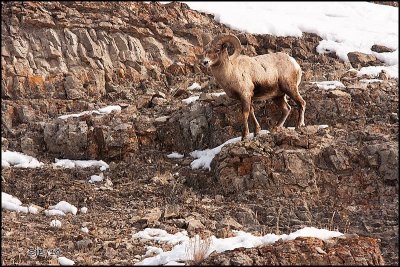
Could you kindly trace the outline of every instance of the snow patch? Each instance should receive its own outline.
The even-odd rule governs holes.
[[[265,1],[257,2],[212,2],[194,1],[185,3],[192,9],[214,15],[215,19],[233,29],[254,34],[269,34],[277,36],[290,36],[301,37],[303,32],[318,34],[322,39],[317,47],[317,52],[322,54],[334,52],[341,60],[348,62],[347,53],[357,51],[368,54],[373,54],[390,67],[384,67],[392,78],[398,78],[398,8],[365,2],[333,2],[328,5],[322,2],[269,2]],[[370,50],[374,44],[383,45],[395,50],[394,52],[382,53],[376,53]]]
[[[104,171],[105,170],[109,168],[108,164],[101,160],[100,161],[94,160],[75,160],[63,159],[59,159],[55,158],[55,163],[53,163],[53,167],[72,168],[79,168],[100,167],[100,170]]]
[[[29,213],[36,214],[40,213],[39,212],[39,210],[35,207],[31,205],[31,206],[28,207],[28,209]]]
[[[363,83],[368,83],[366,84],[373,83],[380,83],[384,81],[380,79],[361,79],[360,82]]]
[[[196,82],[194,83],[186,89],[190,90],[200,90],[201,88],[201,86]]]
[[[35,158],[31,156],[26,155],[22,153],[13,151],[5,150],[7,151],[1,151],[2,165],[2,167],[9,167],[11,166],[21,168],[36,168],[41,167],[45,164],[41,162],[40,162]]]
[[[147,256],[151,256],[155,254],[159,254],[163,252],[163,249],[157,247],[151,246],[146,246],[145,249],[146,247],[146,252],[144,256],[146,257]]]
[[[183,241],[187,241],[189,239],[187,235],[187,231],[183,230],[183,231],[172,234],[167,233],[165,230],[154,228],[147,228],[143,230],[134,234],[133,233],[133,238],[136,238],[148,240],[155,240],[161,242],[166,242],[166,243],[174,245],[179,243]]]
[[[66,214],[62,211],[55,209],[52,209],[48,210],[44,210],[45,215],[48,216],[65,216]]]
[[[171,117],[169,116],[162,116],[157,118],[156,117],[155,121],[160,122],[165,122]]]
[[[191,97],[184,99],[181,101],[187,104],[189,104],[198,100],[199,98],[199,96],[191,96]]]
[[[225,92],[218,92],[216,93],[211,93],[211,96],[215,96],[218,97],[223,95],[227,95],[226,94]]]
[[[88,209],[86,208],[88,207],[82,207],[80,210],[81,213],[86,214]]]
[[[361,68],[359,72],[358,70],[357,76],[360,76],[358,77],[365,75],[372,77],[377,77],[383,71],[385,71],[390,77],[394,78],[398,78],[398,65],[394,66],[370,66]]]
[[[61,119],[66,119],[72,117],[79,117],[85,115],[95,114],[102,115],[111,113],[113,111],[121,111],[121,106],[117,105],[113,105],[111,106],[107,106],[103,108],[101,108],[97,110],[88,111],[84,111],[80,113],[64,115],[57,117]]]
[[[62,224],[61,221],[57,220],[53,220],[50,222],[50,226],[56,228],[61,228]]]
[[[250,233],[239,231],[234,231],[235,236],[227,238],[217,238],[214,236],[210,236],[211,240],[209,248],[206,253],[206,257],[210,255],[214,250],[218,253],[242,247],[247,248],[251,248],[263,245],[269,245],[274,243],[280,239],[284,241],[292,240],[300,236],[303,237],[314,237],[324,240],[343,235],[342,233],[335,231],[331,231],[324,229],[319,229],[312,227],[306,227],[288,235],[286,234],[281,235],[269,234],[262,236],[255,236]],[[155,256],[146,258],[140,262],[139,262],[134,265],[159,265],[182,264],[181,262],[191,260],[192,255],[188,255],[187,251],[192,251],[190,240],[185,232],[184,237],[169,251],[159,251],[160,253]],[[152,239],[161,242],[169,242],[172,240],[176,241],[174,235],[168,234],[163,230],[152,228],[147,228],[133,235],[139,238],[148,237],[149,233],[153,233]],[[199,239],[198,235],[193,238]],[[150,253],[146,252],[145,256]]]
[[[11,195],[4,192],[2,192],[1,195],[1,199],[2,209],[4,209],[12,211],[27,213],[29,212],[35,214],[37,213],[37,208],[35,212],[35,208],[33,206],[27,207],[21,206],[22,204],[22,202],[17,198]]]
[[[60,201],[59,203],[54,206],[50,206],[49,209],[52,210],[57,210],[61,211],[65,213],[73,213],[71,214],[76,215],[77,211],[77,208],[73,205],[65,201]]]
[[[89,231],[87,227],[81,227],[81,229],[80,230],[85,233],[88,233]]]
[[[184,157],[184,154],[176,153],[178,152],[174,152],[169,154],[168,153],[167,157],[173,159],[180,159]]]
[[[217,154],[221,152],[222,147],[223,147],[228,144],[233,143],[239,142],[241,139],[241,137],[238,137],[230,139],[217,147],[210,149],[201,150],[197,150],[190,152],[190,156],[194,158],[195,158],[195,160],[191,162],[191,168],[194,169],[199,169],[199,168],[211,170],[210,166],[213,159]],[[262,130],[259,135],[269,133],[269,131],[267,130]],[[253,138],[254,134],[252,132],[249,137]]]
[[[75,264],[75,262],[65,257],[58,257],[58,261],[60,265],[70,266]]]
[[[311,82],[312,84],[316,84],[319,89],[329,90],[334,89],[339,87],[340,88],[345,88],[345,86],[339,81],[322,81],[318,82]]]
[[[100,175],[92,175],[90,178],[89,183],[101,182],[102,181],[104,177],[103,173],[100,173]]]

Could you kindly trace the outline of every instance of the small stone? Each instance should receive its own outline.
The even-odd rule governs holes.
[[[323,249],[319,247],[315,247],[316,251],[321,254],[328,254],[323,250],[321,250]]]
[[[222,225],[232,227],[236,229],[238,229],[242,228],[242,225],[237,222],[236,220],[231,217],[226,217],[221,221]]]
[[[375,66],[381,64],[380,60],[377,59],[376,56],[375,56],[371,54],[367,54],[359,52],[349,52],[347,55],[351,64],[354,68],[371,66]]]
[[[204,227],[204,226],[201,222],[200,220],[196,219],[191,219],[187,221],[187,230],[190,231],[188,232],[193,231],[197,229],[203,229]]]
[[[379,53],[394,52],[395,50],[396,49],[392,49],[382,45],[376,45],[376,44],[371,47],[372,52],[373,51]]]
[[[142,219],[143,220],[148,223],[150,223],[155,222],[159,220],[162,214],[162,210],[161,212],[160,208],[156,207],[146,214]]]
[[[179,214],[179,206],[175,205],[166,205],[164,212],[164,218],[170,218],[177,217]]]
[[[151,102],[153,105],[158,106],[164,105],[164,104],[168,102],[169,101],[164,98],[158,97],[154,97]]]
[[[84,249],[90,247],[93,243],[91,239],[87,238],[80,240],[76,242],[76,245],[78,249]]]

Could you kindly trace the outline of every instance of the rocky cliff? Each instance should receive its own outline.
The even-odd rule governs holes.
[[[312,239],[298,240],[265,248],[229,252],[225,255],[211,257],[208,264],[305,264],[398,264],[398,82],[381,73],[379,82],[367,82],[348,69],[380,63],[364,55],[355,54],[351,62],[342,62],[333,54],[318,54],[315,49],[322,38],[305,32],[301,38],[249,34],[233,30],[216,22],[213,16],[193,11],[185,4],[174,2],[168,4],[133,2],[63,2],[2,2],[2,46],[1,53],[2,75],[2,148],[19,151],[38,158],[48,165],[39,169],[2,169],[2,191],[18,196],[25,203],[34,203],[45,208],[61,200],[90,207],[93,213],[63,219],[67,227],[62,231],[49,233],[43,225],[49,225],[44,215],[33,218],[4,213],[3,263],[35,263],[24,253],[30,246],[59,247],[81,264],[131,264],[137,261],[136,254],[144,255],[144,245],[130,239],[131,230],[147,227],[159,227],[173,232],[184,227],[191,234],[202,233],[228,237],[235,229],[259,233],[288,233],[306,226],[322,227],[360,235],[352,241],[339,240],[333,247]],[[191,169],[190,151],[215,147],[240,134],[240,107],[237,102],[213,93],[222,91],[209,74],[198,65],[203,46],[217,34],[225,32],[235,33],[245,48],[243,53],[250,55],[283,51],[295,57],[304,71],[300,91],[307,103],[305,121],[308,126],[300,130],[284,129],[273,131],[273,126],[280,114],[274,103],[256,103],[255,110],[263,129],[268,129],[272,132],[249,141],[226,145],[212,162],[211,171]],[[56,158],[83,159],[100,159],[108,162],[111,168],[104,173],[109,183],[104,187],[95,187],[85,181],[96,169],[53,169],[50,164]],[[77,117],[58,118],[62,115],[97,110],[108,105],[119,105],[122,110],[106,114],[92,113]],[[340,80],[346,87],[323,91],[312,81]],[[195,93],[187,89],[194,81],[200,85],[202,94],[196,102],[188,104],[181,101]],[[77,223],[90,224],[93,230],[88,236],[72,230]],[[296,105],[291,102],[292,110],[286,126],[294,126],[297,113]],[[278,260],[276,255],[289,251],[301,251],[301,255]],[[184,159],[169,159],[165,156],[174,151],[184,153]],[[82,250],[75,245],[82,240],[91,240],[89,248]],[[255,258],[261,251],[275,256],[268,260]],[[336,250],[348,258],[331,260]],[[27,232],[32,226],[38,231],[28,238]],[[13,229],[18,226],[27,231],[16,233]],[[320,247],[327,255],[313,250],[315,246]],[[236,263],[232,253],[242,260]]]

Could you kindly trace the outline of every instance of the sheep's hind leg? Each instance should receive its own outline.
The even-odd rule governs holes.
[[[286,92],[289,96],[291,98],[294,100],[300,109],[298,119],[297,128],[304,126],[305,126],[304,119],[305,110],[306,106],[306,103],[302,97],[298,92],[297,87],[296,90],[289,90]]]
[[[242,99],[241,104],[242,102],[242,122],[243,126],[242,133],[242,140],[244,140],[248,139],[249,134],[248,119],[250,113],[251,107],[251,99]]]
[[[252,104],[251,103],[250,111],[251,117],[253,121],[254,125],[254,135],[255,137],[260,133],[261,129],[261,128],[257,120],[254,112],[254,108]]]
[[[281,109],[282,113],[282,114],[276,126],[278,128],[283,127],[284,124],[286,120],[290,113],[291,109],[290,105],[287,102],[285,95],[282,96],[278,97],[277,97],[273,99],[273,102]]]

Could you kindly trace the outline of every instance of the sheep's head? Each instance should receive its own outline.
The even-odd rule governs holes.
[[[222,61],[235,58],[240,54],[241,50],[241,45],[239,40],[236,36],[232,35],[220,35],[211,42],[205,46],[204,51],[204,57],[201,62],[203,66],[207,67],[219,65]],[[234,53],[230,57],[227,51],[227,45],[230,44],[234,47]]]

